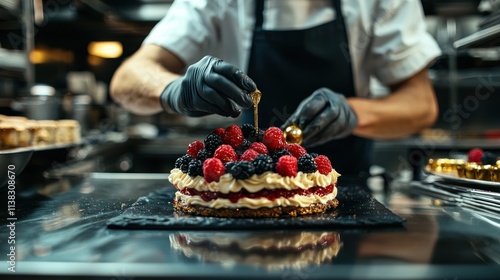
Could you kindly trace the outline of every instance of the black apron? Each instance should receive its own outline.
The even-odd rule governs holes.
[[[349,97],[355,96],[351,63],[348,47],[348,41],[343,17],[340,6],[340,0],[333,0],[333,5],[336,11],[336,17],[333,21],[311,28],[296,30],[275,31],[262,29],[264,0],[256,0],[256,20],[249,63],[248,73],[263,94],[259,106],[259,127],[264,128],[272,126],[280,127],[295,110],[303,99],[309,96],[317,89],[325,87]],[[372,141],[352,135],[346,138],[331,141],[323,145],[306,149],[309,153],[314,152],[328,156],[331,160],[334,168],[344,176],[366,174],[371,160]],[[243,123],[253,123],[253,109],[243,111]]]

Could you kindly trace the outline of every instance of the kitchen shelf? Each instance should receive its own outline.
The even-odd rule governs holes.
[[[0,18],[5,19],[14,19],[18,18],[21,14],[20,3],[18,0],[4,0],[0,2]]]
[[[0,48],[0,69],[6,71],[15,71],[22,72],[26,70],[28,62],[27,61],[27,57],[23,50],[12,50],[4,49]]]
[[[2,22],[1,30],[19,30],[22,35],[22,44],[19,46],[8,46],[4,47],[0,46],[0,77],[12,79],[20,79],[25,80],[27,89],[31,87],[34,83],[34,66],[29,61],[29,56],[34,47],[34,19],[33,14],[34,12],[33,1],[7,0],[3,0],[0,4],[0,22]]]
[[[459,40],[455,41],[453,45],[456,49],[473,48],[477,48],[500,47],[500,24],[496,24],[496,25],[480,30],[466,37]]]

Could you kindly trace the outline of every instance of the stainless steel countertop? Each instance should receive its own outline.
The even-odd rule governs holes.
[[[5,264],[0,272],[2,279],[23,275],[37,279],[50,279],[78,277],[108,279],[143,279],[140,277],[233,279],[238,278],[300,279],[339,278],[373,278],[380,279],[397,278],[448,279],[497,278],[500,271],[498,251],[500,239],[500,229],[476,217],[466,210],[456,207],[434,205],[432,199],[411,194],[409,185],[400,184],[388,195],[379,194],[375,196],[395,213],[407,219],[403,230],[393,231],[369,231],[347,230],[338,231],[342,246],[337,256],[321,264],[301,266],[292,252],[264,256],[265,262],[247,258],[242,251],[229,251],[224,255],[210,247],[205,250],[184,250],[170,243],[181,235],[193,234],[199,238],[208,237],[218,233],[213,231],[197,231],[110,230],[105,227],[107,219],[118,215],[139,197],[159,188],[172,187],[167,180],[167,174],[139,174],[93,173],[81,178],[62,178],[41,183],[37,188],[23,188],[16,196],[17,221],[16,226],[16,273],[9,272]],[[279,232],[269,232],[269,236],[259,231],[234,231],[227,234],[228,241],[246,238],[275,238],[277,243],[281,239]],[[9,232],[4,218],[0,236],[7,238]],[[5,260],[9,249],[5,241],[0,248],[1,254]],[[5,218],[6,206],[0,210]]]

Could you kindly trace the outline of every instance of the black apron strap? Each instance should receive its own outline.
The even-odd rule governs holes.
[[[332,0],[332,5],[334,6],[336,13],[336,18],[340,20],[342,20],[343,23],[344,21],[344,19],[343,14],[341,10],[341,5],[340,1],[342,0]]]
[[[255,28],[262,28],[263,23],[263,19],[264,15],[263,16],[264,4],[264,0],[256,0],[255,3],[256,3],[255,12],[255,20],[256,20],[255,24]]]

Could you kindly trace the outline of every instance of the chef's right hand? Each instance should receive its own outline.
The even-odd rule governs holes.
[[[333,91],[327,88],[320,88],[307,98],[302,101],[296,110],[281,128],[284,129],[293,124],[298,125],[302,130],[304,136],[302,144],[305,147],[310,147],[326,143],[331,140],[344,138],[352,134],[353,130],[357,127],[358,123],[357,115],[350,105],[344,95]]]
[[[166,86],[160,97],[162,107],[166,110],[170,109],[177,113],[189,116],[196,117],[204,116],[210,114],[218,114],[224,116],[238,117],[241,114],[241,108],[248,108],[253,105],[250,93],[256,90],[256,85],[248,76],[236,67],[231,64],[217,58],[210,56],[206,56],[199,61],[187,68],[185,75],[175,80]]]

